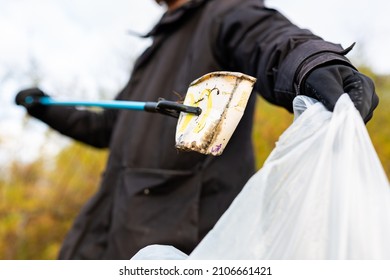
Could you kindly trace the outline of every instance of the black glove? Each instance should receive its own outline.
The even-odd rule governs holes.
[[[24,106],[27,110],[29,114],[35,116],[35,115],[43,113],[43,112],[47,106],[41,105],[37,100],[38,96],[39,97],[49,96],[46,94],[38,88],[31,88],[20,91],[16,96],[15,99],[15,103],[18,105]]]
[[[352,101],[366,123],[372,118],[373,112],[378,105],[379,99],[375,92],[375,87],[373,81],[368,77],[362,74],[351,67],[344,65],[329,65],[316,68],[308,74],[300,88],[300,94],[315,98],[325,105],[326,108],[333,111],[336,102],[343,93],[347,93],[350,97]]]

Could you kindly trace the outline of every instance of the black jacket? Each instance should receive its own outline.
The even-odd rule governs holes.
[[[128,259],[140,249],[149,244],[170,244],[185,252],[189,253],[213,226],[254,172],[254,158],[251,139],[252,119],[256,94],[252,94],[243,118],[223,154],[218,157],[205,156],[194,152],[178,152],[175,148],[174,138],[177,120],[170,117],[142,112],[106,110],[102,113],[78,110],[74,108],[49,108],[34,115],[62,133],[75,139],[97,147],[109,147],[110,154],[99,191],[87,204],[79,215],[63,244],[59,258],[94,259]],[[191,81],[209,72],[216,71],[237,71],[256,77],[255,92],[259,93],[269,101],[290,110],[300,81],[308,71],[321,64],[337,61],[344,64],[349,63],[341,46],[326,42],[309,31],[297,27],[275,10],[264,7],[263,0],[193,0],[173,12],[168,12],[148,35],[153,38],[153,43],[136,62],[130,81],[118,95],[116,99],[146,101],[156,101],[160,96],[169,100],[178,99],[174,92],[184,95]]]

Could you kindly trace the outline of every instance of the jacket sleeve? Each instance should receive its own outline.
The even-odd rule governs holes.
[[[110,142],[111,136],[118,114],[118,110],[108,109],[100,111],[86,110],[79,109],[75,107],[45,106],[40,105],[39,107],[34,107],[27,111],[30,115],[42,121],[62,134],[89,145],[99,148],[107,148]],[[121,94],[120,93],[116,99],[120,98]]]
[[[215,33],[216,41],[214,52],[220,63],[230,70],[243,72],[257,78],[256,89],[262,96],[270,102],[292,111],[292,100],[297,94],[299,86],[306,74],[319,65],[329,63],[338,63],[351,65],[348,59],[344,56],[349,50],[345,50],[339,45],[327,42],[306,29],[302,29],[293,24],[285,17],[276,10],[264,7],[261,1],[243,1],[237,7],[215,19]]]

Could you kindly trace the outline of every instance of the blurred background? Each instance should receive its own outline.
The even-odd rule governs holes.
[[[39,122],[27,116],[24,109],[13,104],[15,94],[24,87],[38,86],[53,96],[68,99],[96,100],[113,98],[129,79],[134,61],[149,44],[150,40],[132,36],[131,32],[144,34],[156,23],[164,10],[152,0],[98,0],[16,0],[12,1],[0,0],[0,209],[0,259],[55,259],[63,238],[81,207],[97,188],[107,155],[107,151],[90,148],[60,135]],[[266,4],[279,10],[300,27],[307,28],[327,40],[341,44],[346,47],[357,41],[357,45],[348,56],[359,69],[374,80],[381,102],[367,128],[388,178],[390,173],[390,115],[388,111],[390,104],[390,20],[387,15],[390,4],[382,0],[362,1],[358,0],[330,1],[288,0],[267,0]],[[284,110],[270,105],[259,97],[253,136],[257,154],[257,167],[260,168],[280,135],[292,123],[292,116]]]

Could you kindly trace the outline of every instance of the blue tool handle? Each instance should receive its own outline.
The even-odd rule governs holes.
[[[46,97],[40,97],[36,99],[31,97],[26,97],[26,103],[38,102],[43,105],[52,106],[78,106],[93,107],[97,107],[113,109],[117,109],[140,110],[145,110],[146,102],[132,101],[117,100],[99,101],[61,101],[55,100],[50,97],[44,96]]]
[[[155,112],[167,115],[178,118],[181,112],[193,114],[199,116],[202,112],[201,108],[184,105],[179,103],[162,99],[157,102],[151,102],[129,101],[121,100],[99,101],[59,101],[55,100],[48,96],[44,96],[38,97],[29,96],[24,100],[28,104],[39,104],[47,106],[76,106],[97,107],[113,109],[117,109],[138,110],[150,112]]]

